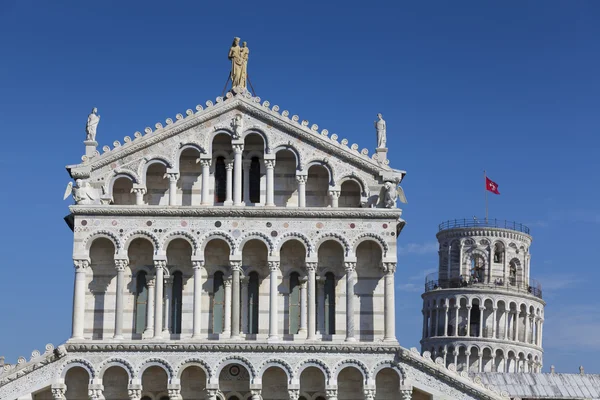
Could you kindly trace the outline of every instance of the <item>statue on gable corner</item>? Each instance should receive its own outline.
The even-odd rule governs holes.
[[[380,204],[385,208],[397,208],[397,200],[403,203],[407,203],[406,197],[402,188],[395,183],[390,181],[386,181],[382,187],[379,197]]]
[[[95,191],[91,186],[87,180],[77,179],[74,186],[70,181],[64,193],[63,200],[66,200],[70,196],[72,196],[76,204],[94,204],[96,199],[94,195]]]
[[[378,113],[377,116],[378,119],[375,122],[375,126],[377,134],[377,148],[386,148],[386,122],[383,118],[381,113]]]
[[[97,109],[98,108],[94,107],[91,112],[88,116],[86,128],[86,141],[95,141],[97,127],[99,123],[100,117],[97,113]]]
[[[229,51],[228,57],[232,63],[230,75],[232,82],[232,88],[246,88],[247,66],[247,62],[249,50],[244,43],[244,47],[240,47],[240,37],[235,37]]]

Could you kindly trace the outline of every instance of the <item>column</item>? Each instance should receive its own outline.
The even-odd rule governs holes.
[[[483,358],[482,351],[479,351],[478,362],[478,368],[479,372],[483,372],[483,364],[482,366]]]
[[[457,350],[455,349],[453,352],[454,359],[454,363],[455,367],[458,367],[458,354],[459,354]]]
[[[519,341],[519,321],[520,311],[516,311],[515,314],[515,339],[514,339],[515,341]]]
[[[233,176],[233,167],[234,163],[232,159],[227,159],[226,161],[225,159],[226,177],[226,199],[224,205],[229,206],[233,204],[232,196]]]
[[[146,192],[146,189],[144,188],[139,187],[137,188],[133,188],[132,187],[131,192],[135,194],[136,201],[136,205],[144,205],[143,195],[144,196]]]
[[[394,276],[396,269],[396,263],[390,262],[383,262],[383,269],[385,274],[384,281],[384,336],[383,341],[396,341],[395,330],[395,295]]]
[[[89,261],[80,259],[78,260],[74,260],[75,274],[74,287],[73,308],[72,339],[84,339],[84,318],[85,310],[86,280],[86,273],[89,267]]]
[[[493,317],[492,332],[492,338],[496,339],[497,329],[497,307],[493,307],[493,314],[492,319]]]
[[[450,280],[451,276],[451,260],[452,262],[451,253],[452,246],[451,243],[448,247],[447,262],[447,279]]]
[[[435,325],[434,334],[436,337],[439,336],[439,316],[440,306],[438,305],[436,305],[436,312]]]
[[[244,277],[240,276],[241,288],[241,323],[240,332],[243,334],[248,333],[248,288],[249,278],[244,276]]]
[[[448,299],[447,299],[445,304],[444,305],[444,329],[443,336],[447,337],[448,335],[448,310],[449,308],[448,303]]]
[[[209,183],[210,173],[211,159],[201,159],[202,172],[201,181],[202,179],[201,197],[201,201],[202,205],[211,205],[214,203],[213,199],[210,199],[210,190]]]
[[[354,336],[355,335],[354,318],[354,295],[355,273],[356,262],[345,262],[346,280],[346,341],[354,341],[356,340]]]
[[[314,340],[316,331],[316,274],[317,262],[307,262],[306,266],[308,274],[308,305],[307,309],[308,313],[308,324],[307,340]]]
[[[163,331],[164,337],[168,338],[171,331],[170,322],[171,324],[171,309],[172,295],[172,291],[173,277],[166,277],[164,280],[164,289],[165,291],[163,309],[164,307],[163,314]]]
[[[244,148],[243,144],[236,144],[232,146],[234,151],[234,174],[233,197],[233,205],[238,206],[242,205],[242,153]]]
[[[296,175],[296,180],[298,184],[298,207],[306,207],[306,189],[307,175]]]
[[[274,176],[275,158],[270,160],[264,160],[266,171],[266,206],[275,206],[274,201]]]
[[[231,313],[232,297],[231,290],[232,282],[232,278],[233,277],[229,276],[224,279],[225,293],[225,303],[224,318],[223,337],[231,336]]]
[[[316,332],[323,334],[325,329],[325,292],[324,288],[325,280],[323,277],[317,277],[316,280],[316,316]]]
[[[472,307],[471,305],[467,305],[467,335],[465,336],[470,337],[471,335],[470,336],[471,317],[471,311]]]
[[[459,317],[460,304],[459,306],[458,302],[455,306],[455,317],[454,332],[454,336],[458,336]]]
[[[427,332],[427,337],[432,337],[433,313],[433,306],[430,306],[429,309],[428,327]]]
[[[525,315],[525,328],[524,332],[525,336],[524,337],[524,342],[526,343],[530,343],[529,338],[530,319],[530,317],[526,310]]]
[[[542,343],[543,337],[542,332],[543,334],[543,325],[544,319],[540,319],[539,336],[539,342],[538,346],[541,347],[542,347]]]
[[[124,277],[125,268],[126,268],[128,264],[128,260],[124,259],[115,260],[115,267],[117,272],[116,287],[115,315],[115,326],[114,339],[123,339],[123,333],[122,335],[123,325],[123,318],[124,306],[123,308],[124,286],[125,282]]]
[[[269,315],[269,340],[279,340],[278,331],[278,276],[280,261],[268,261],[269,268],[270,272],[270,291],[269,296],[270,300]]]
[[[154,277],[147,280],[148,292],[147,317],[146,315],[146,328],[143,335],[145,337],[152,337],[154,334],[154,308],[155,288],[156,278]]]
[[[329,193],[331,200],[331,207],[336,208],[338,207],[339,198],[341,193],[340,190],[330,190]]]
[[[479,331],[479,335],[478,335],[481,339],[483,336],[484,316],[484,308],[481,307],[481,304],[480,307],[480,316]]]
[[[307,332],[307,278],[303,277],[300,281],[300,325],[298,334],[305,336]]]
[[[427,307],[426,305],[422,311],[423,317],[423,325],[422,334],[422,338],[426,338],[428,337],[427,326],[427,311],[426,307]]]
[[[243,189],[242,198],[244,203],[248,205],[249,203],[250,205],[250,172],[251,160],[243,160],[242,162],[243,174]]]
[[[241,261],[237,262],[231,262],[232,278],[232,282],[231,309],[232,307],[231,316],[231,338],[239,338],[240,334],[240,281]]]
[[[179,177],[178,173],[171,172],[167,173],[167,174],[169,181],[169,205],[172,206],[177,205],[176,197],[177,195],[177,182]]]
[[[164,274],[164,270],[166,267],[166,260],[154,260],[156,278],[155,297],[155,302],[154,306],[155,310],[154,323],[154,338],[156,339],[161,338],[162,334],[163,312],[163,296]]]
[[[194,271],[193,300],[193,331],[192,338],[196,339],[200,338],[201,334],[201,320],[202,312],[201,308],[202,298],[202,267],[205,261],[192,261],[193,271]]]
[[[509,324],[510,312],[505,309],[503,313],[504,315],[504,338],[502,339],[507,340],[508,338],[508,332]]]

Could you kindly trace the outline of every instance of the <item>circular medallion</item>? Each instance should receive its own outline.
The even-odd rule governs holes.
[[[88,224],[87,220],[82,220],[81,223],[82,226],[86,226]]]
[[[217,228],[222,226],[222,225],[221,221],[216,221],[215,223],[215,227],[217,227]]]
[[[240,370],[239,366],[235,365],[234,365],[229,368],[229,372],[231,376],[238,376],[240,374]]]
[[[148,221],[146,222],[147,226],[152,226],[152,221]]]
[[[274,237],[276,237],[278,234],[278,232],[274,230],[274,231],[271,232],[271,236]]]
[[[283,224],[284,229],[285,228],[289,228],[289,222],[288,224],[287,222]]]
[[[320,222],[319,221],[316,225],[317,228],[319,229],[323,228],[323,224]]]
[[[350,226],[350,228],[354,229],[356,225],[353,223],[351,223]]]
[[[385,224],[382,225],[384,229],[387,229],[388,228],[388,224],[383,223]]]
[[[187,222],[185,221],[181,221],[181,225],[182,227],[186,227],[187,226]]]
[[[266,225],[267,227],[271,227],[272,225],[272,223],[271,222],[267,222]]]
[[[114,226],[115,226],[119,223],[115,220],[114,220],[110,223]]]

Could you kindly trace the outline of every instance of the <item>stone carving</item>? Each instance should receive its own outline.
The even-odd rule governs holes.
[[[97,127],[99,123],[100,117],[97,113],[97,109],[98,108],[94,107],[91,112],[88,116],[86,128],[86,141],[95,141]]]
[[[252,389],[251,392],[251,399],[254,400],[263,400],[260,389]]]
[[[63,200],[66,200],[71,194],[76,204],[96,204],[96,197],[97,195],[95,189],[93,189],[87,180],[77,179],[74,186],[70,181],[64,193]]]
[[[374,389],[364,389],[364,399],[367,400],[375,400],[376,390]]]
[[[403,190],[400,186],[396,186],[395,182],[386,181],[382,187],[379,197],[380,203],[383,207],[392,209],[397,207],[396,201],[399,200],[403,203],[407,203],[407,201]]]
[[[231,125],[233,132],[233,139],[238,140],[236,139],[240,139],[243,129],[243,118],[241,114],[236,114],[232,121]]]
[[[242,80],[244,83],[244,88],[248,78],[247,71],[247,66],[249,55],[249,48],[247,47],[247,43],[245,40],[242,44],[240,51],[241,56],[243,61],[242,68]],[[267,104],[267,108],[268,106],[270,104]]]
[[[58,400],[62,400],[66,399],[66,387],[62,388],[51,388],[53,399]]]
[[[377,134],[377,148],[386,148],[386,122],[383,118],[381,113],[378,113],[377,116],[378,119],[375,122],[375,126]]]
[[[243,48],[239,46],[240,41],[240,37],[235,37],[232,44],[230,48],[228,57],[232,64],[231,69],[230,76],[232,83],[232,87],[235,88],[246,89],[246,71],[247,69],[245,65],[247,62],[247,56],[249,52],[246,46]],[[246,57],[246,60],[243,58]]]

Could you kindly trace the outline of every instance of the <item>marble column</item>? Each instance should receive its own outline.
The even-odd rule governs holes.
[[[210,197],[210,186],[209,188],[211,159],[201,159],[202,172],[201,179],[202,184],[201,191],[201,205],[211,205],[215,202]]]
[[[458,367],[458,355],[459,355],[458,351],[454,350],[453,353],[454,359],[454,363],[455,367]]]
[[[88,260],[79,259],[74,261],[75,273],[74,287],[72,333],[71,339],[84,339],[84,325],[85,307],[86,285],[87,281],[86,274],[90,264]]]
[[[155,297],[155,302],[154,306],[155,310],[154,321],[154,338],[158,339],[162,337],[163,310],[163,300],[164,270],[166,267],[166,260],[154,260],[156,278]]]
[[[243,144],[236,144],[232,146],[234,151],[234,171],[233,200],[233,205],[238,206],[242,205],[242,155],[244,147]]]
[[[492,329],[492,338],[496,339],[497,329],[497,307],[493,307],[493,312],[492,316],[493,320]]]
[[[316,330],[316,276],[317,262],[307,262],[306,266],[308,274],[308,305],[307,309],[308,319],[307,326],[308,324],[307,340],[315,340]]]
[[[249,333],[248,320],[248,291],[249,277],[240,275],[241,293],[241,324],[240,331],[243,335]]]
[[[524,342],[526,343],[530,343],[529,338],[529,331],[530,319],[529,315],[526,310],[524,320],[525,321],[524,325]]]
[[[172,206],[177,205],[177,182],[179,178],[179,174],[171,172],[172,173],[167,173],[167,174],[169,181],[169,205]]]
[[[467,305],[467,335],[465,336],[470,337],[471,335],[471,313],[472,307],[471,305]]]
[[[443,336],[448,336],[448,311],[449,307],[447,303],[445,303],[443,309],[444,307],[444,325]]]
[[[224,317],[223,337],[229,337],[231,334],[231,317],[232,295],[231,290],[232,282],[232,278],[233,277],[229,276],[224,279],[225,302]]]
[[[143,198],[146,192],[146,189],[144,188],[138,187],[140,188],[133,188],[132,187],[131,192],[135,194],[136,201],[136,205],[144,205],[144,201]]]
[[[124,278],[125,270],[128,264],[128,260],[124,259],[116,259],[115,262],[115,267],[117,272],[116,287],[115,314],[115,326],[114,339],[123,339],[123,317],[124,309],[123,305],[125,280]]]
[[[483,372],[483,357],[482,352],[480,352],[478,358],[478,368],[479,372]]]
[[[316,277],[316,303],[315,307],[316,311],[316,332],[319,333],[324,334],[325,328],[325,292],[324,288],[325,284],[325,277]]]
[[[519,341],[520,340],[519,336],[519,321],[520,311],[516,311],[515,314],[514,318],[515,324],[515,334],[514,339],[515,341]]]
[[[436,304],[435,315],[436,313],[435,323],[434,336],[439,336],[439,316],[440,308],[439,303],[437,306]]]
[[[384,341],[396,341],[395,332],[395,292],[394,277],[396,269],[396,263],[390,262],[384,262],[382,265],[384,274]]]
[[[144,337],[152,337],[154,334],[154,310],[155,288],[156,279],[157,278],[153,277],[147,280],[148,292],[146,324],[146,328],[144,332]]]
[[[231,262],[232,278],[231,310],[231,338],[240,338],[240,274],[242,265],[241,261],[239,262]]]
[[[540,319],[539,336],[539,341],[538,346],[541,347],[542,347],[543,335],[543,325],[544,319]]]
[[[163,337],[168,338],[171,332],[171,319],[172,295],[173,277],[164,277],[164,286],[163,323]]]
[[[329,190],[329,194],[331,199],[331,207],[336,208],[338,207],[339,199],[341,192],[340,190]]]
[[[266,206],[275,206],[274,199],[274,169],[276,162],[274,158],[270,160],[264,160],[266,171]]]
[[[480,305],[480,315],[479,332],[478,337],[483,337],[484,318],[484,307],[483,309]]]
[[[296,179],[298,184],[298,207],[306,207],[306,184],[308,176],[306,175],[296,175]]]
[[[300,278],[300,324],[298,334],[304,336],[306,335],[307,331],[307,281],[308,281],[307,277]]]
[[[346,341],[356,341],[355,335],[354,312],[354,294],[355,274],[356,262],[345,262],[346,282]]]
[[[428,335],[427,329],[428,323],[428,315],[427,306],[426,306],[422,309],[423,321],[422,334],[422,338],[426,338]]]
[[[269,296],[270,300],[269,313],[269,340],[279,340],[278,329],[278,277],[280,262],[278,261],[268,261],[269,268],[270,272],[270,291]]]
[[[432,337],[433,315],[433,306],[430,306],[429,309],[429,313],[428,322],[427,337]]]
[[[449,245],[448,247],[447,260],[447,275],[446,277],[449,281],[451,277],[451,263],[452,259],[451,254],[452,245]]]
[[[233,178],[233,169],[234,161],[230,159],[225,160],[226,176],[226,197],[224,205],[229,206],[233,204],[232,196]]]
[[[505,309],[503,313],[504,317],[504,338],[502,339],[507,340],[508,338],[509,320],[511,314],[510,313],[510,312]]]
[[[201,322],[202,312],[201,308],[202,300],[202,268],[204,264],[204,261],[192,261],[193,271],[194,271],[193,300],[193,331],[192,338],[197,339],[201,337]]]
[[[247,205],[251,204],[250,203],[250,172],[251,160],[244,160],[242,161],[243,173],[243,191],[242,196],[243,202]]]
[[[455,337],[458,336],[459,318],[459,314],[460,306],[461,305],[457,304],[455,306],[455,319],[454,330],[454,334],[453,334]]]

